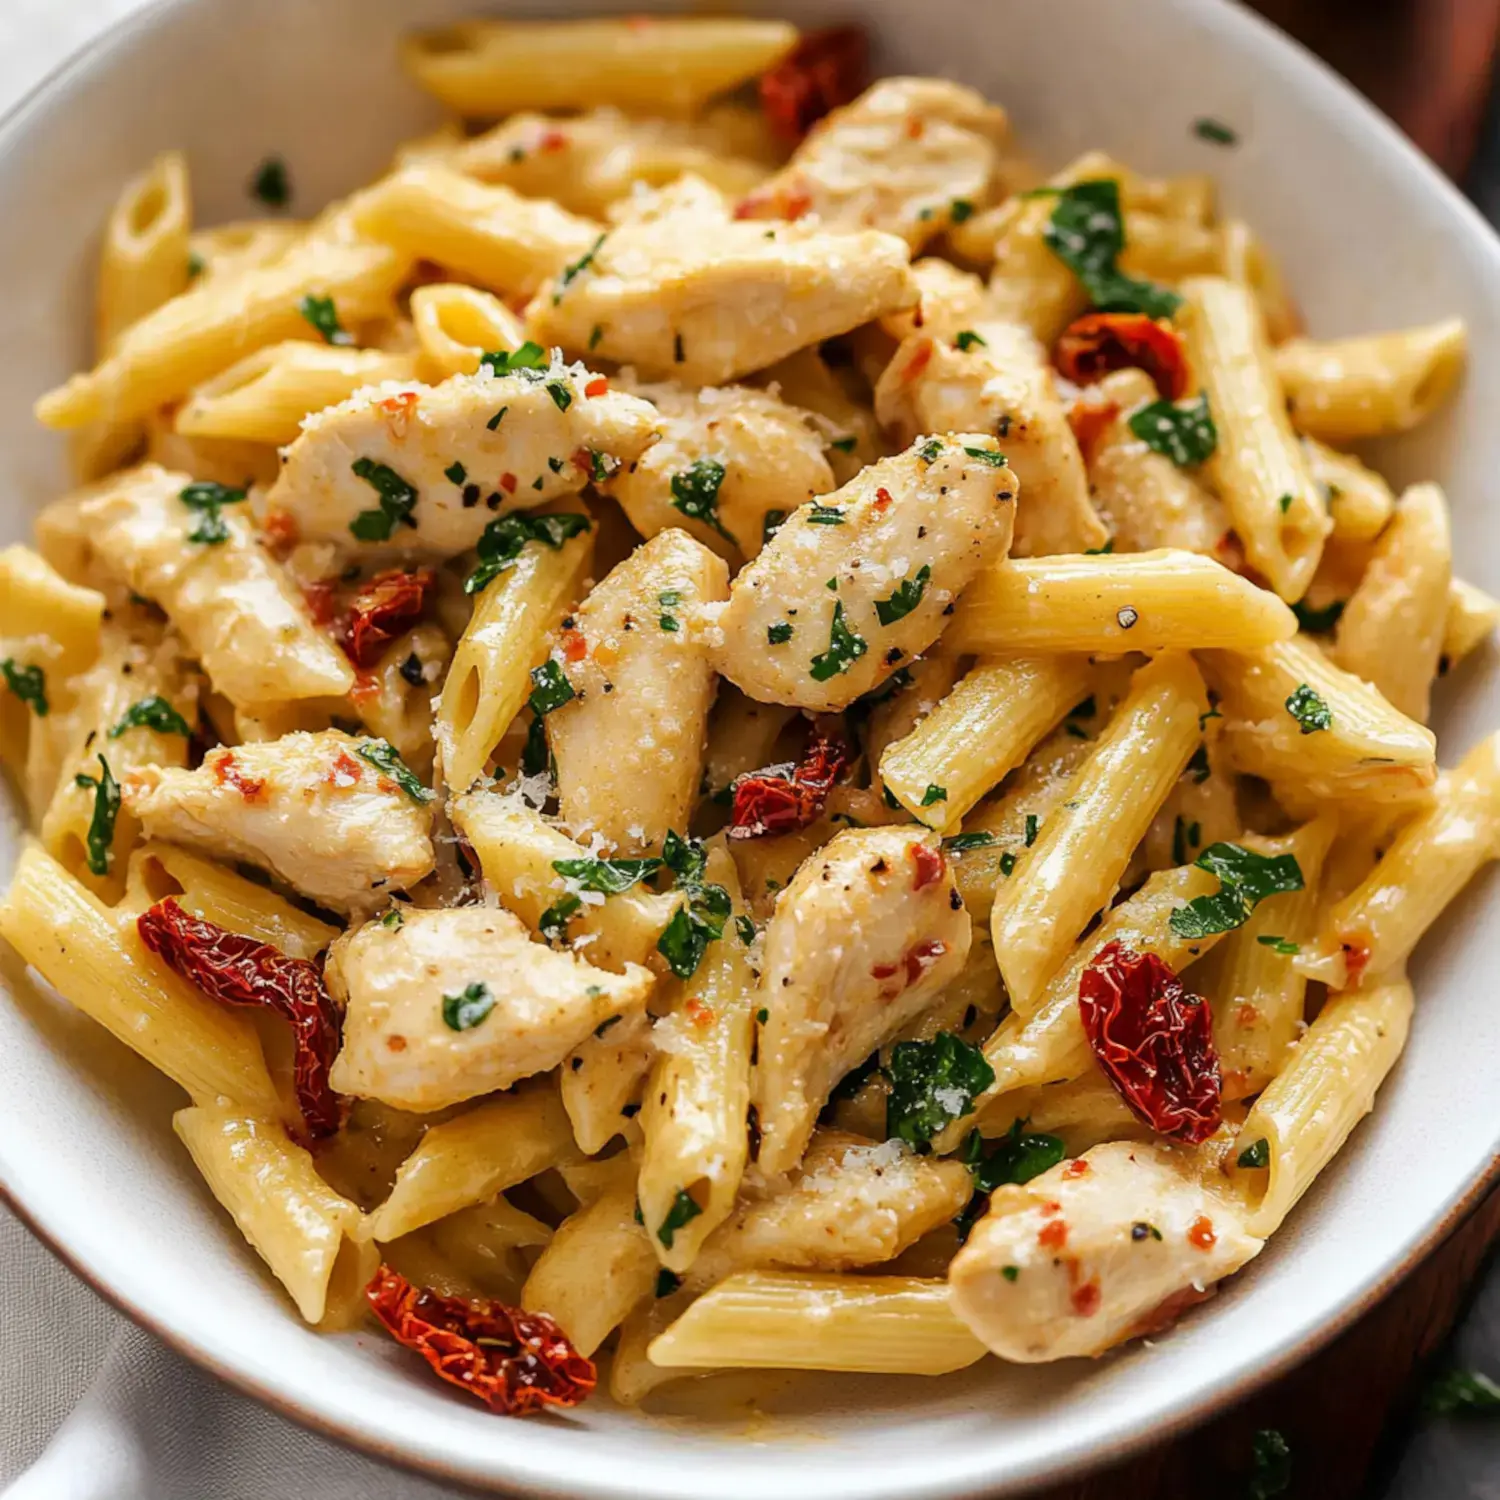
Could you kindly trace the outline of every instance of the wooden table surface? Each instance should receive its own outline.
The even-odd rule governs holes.
[[[1369,1500],[1398,1455],[1437,1353],[1466,1307],[1477,1274],[1500,1237],[1499,1187],[1382,1302],[1319,1354],[1263,1391],[1206,1424],[1134,1460],[1045,1492],[1039,1500],[1231,1500],[1246,1494],[1253,1436],[1260,1428],[1280,1431],[1293,1453],[1289,1500]],[[1255,7],[1319,53],[1389,114],[1444,171],[1462,181],[1473,156],[1485,111],[1500,33],[1500,0],[1255,0]]]

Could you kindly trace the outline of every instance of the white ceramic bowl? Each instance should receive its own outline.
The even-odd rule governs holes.
[[[1500,1132],[1493,1059],[1500,1056],[1500,1014],[1485,927],[1500,918],[1496,887],[1482,877],[1428,940],[1415,970],[1420,1005],[1409,1049],[1369,1120],[1260,1259],[1168,1337],[1101,1361],[1018,1369],[993,1360],[946,1380],[787,1379],[749,1411],[683,1420],[588,1406],[569,1418],[501,1421],[432,1381],[408,1355],[376,1335],[323,1338],[306,1330],[199,1182],[168,1126],[174,1090],[94,1026],[27,985],[13,957],[0,969],[15,1001],[0,1005],[0,1186],[33,1227],[104,1294],[188,1355],[310,1425],[429,1472],[529,1494],[741,1500],[911,1500],[1010,1491],[1152,1442],[1288,1366],[1368,1305],[1444,1230],[1490,1172]],[[1384,121],[1300,50],[1223,0],[846,0],[795,6],[805,25],[862,13],[878,39],[879,70],[945,74],[977,86],[1012,110],[1020,136],[1048,163],[1102,145],[1147,172],[1214,171],[1232,208],[1252,219],[1284,261],[1315,332],[1338,333],[1462,314],[1471,327],[1472,366],[1460,398],[1435,426],[1381,456],[1397,480],[1436,475],[1448,484],[1462,573],[1500,593],[1500,520],[1490,488],[1500,465],[1500,252],[1480,219]],[[61,443],[31,425],[31,400],[83,362],[97,228],[119,185],[162,147],[185,145],[204,222],[246,214],[246,176],[269,151],[286,155],[303,210],[377,173],[397,139],[426,127],[434,113],[397,70],[393,43],[402,29],[464,15],[468,0],[176,0],[139,17],[59,73],[0,127],[0,538],[26,537],[32,512],[64,484]],[[1440,689],[1442,753],[1448,763],[1500,718],[1500,681],[1488,652]],[[1190,126],[1202,114],[1232,123],[1242,143],[1229,151],[1196,140]],[[7,807],[0,868],[13,862],[20,824]],[[626,7],[550,0],[549,15]]]

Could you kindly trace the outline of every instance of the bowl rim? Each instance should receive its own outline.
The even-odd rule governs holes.
[[[1033,1457],[1018,1472],[996,1473],[993,1452],[982,1449],[960,1484],[908,1490],[908,1500],[980,1500],[987,1495],[1020,1494],[1086,1476],[1164,1444],[1244,1400],[1318,1353],[1385,1298],[1470,1216],[1500,1180],[1500,1141],[1437,1215],[1363,1282],[1349,1287],[1321,1323],[1287,1338],[1282,1347],[1250,1368],[1230,1368],[1213,1380],[1162,1404],[1150,1423],[1124,1422],[1065,1452]],[[309,1407],[216,1349],[210,1341],[173,1327],[159,1314],[112,1284],[107,1273],[48,1230],[4,1175],[0,1161],[0,1201],[55,1258],[104,1302],[180,1356],[297,1425],[352,1451],[473,1494],[613,1500],[648,1493],[621,1484],[571,1478],[565,1489],[477,1473],[473,1467],[424,1455],[358,1424]],[[1349,127],[1371,139],[1378,154],[1399,158],[1483,246],[1495,284],[1500,290],[1500,236],[1468,198],[1379,109],[1304,45],[1238,0],[1154,0],[1162,11],[1209,23],[1258,57],[1278,58]],[[26,133],[39,115],[70,87],[109,65],[114,55],[196,7],[202,0],[146,0],[137,10],[111,23],[59,60],[0,116],[0,157],[26,148]],[[772,9],[783,8],[789,0],[773,0]]]

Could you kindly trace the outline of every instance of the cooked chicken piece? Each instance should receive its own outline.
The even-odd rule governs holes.
[[[958,332],[995,317],[987,286],[981,278],[939,257],[925,257],[912,264],[912,274],[918,285],[920,300],[915,307],[892,314],[880,320],[880,328],[893,339],[899,341],[914,333],[925,333],[936,339],[951,340]]]
[[[606,217],[613,228],[660,225],[665,220],[672,220],[672,233],[681,235],[690,222],[698,226],[715,228],[732,221],[733,207],[730,199],[715,186],[696,174],[688,174],[657,190],[640,189],[611,205]]]
[[[268,497],[271,509],[289,515],[302,539],[332,541],[367,555],[396,552],[444,559],[474,547],[488,523],[499,515],[577,493],[597,474],[640,458],[655,434],[656,413],[645,401],[609,390],[606,378],[554,358],[550,366],[497,377],[487,368],[430,386],[415,382],[393,382],[371,388],[307,418]]]
[[[844,229],[875,228],[903,237],[915,252],[954,222],[961,222],[990,200],[998,169],[998,148],[1008,134],[1006,113],[966,87],[940,78],[896,78],[881,79],[857,99],[820,120],[784,168],[754,190],[741,204],[740,215],[756,219],[791,219],[815,214],[825,227]]]
[[[838,377],[815,348],[803,349],[758,374],[755,381],[804,412],[823,435],[825,455],[836,486],[848,483],[861,469],[885,455],[887,451],[871,406],[851,396]]]
[[[389,747],[379,740],[358,740],[336,729],[315,733],[294,732],[274,741],[211,750],[197,770],[145,766],[128,773],[122,784],[123,805],[144,825],[145,836],[209,851],[219,857],[246,862],[268,870],[297,891],[335,912],[364,914],[430,873],[434,863],[426,790],[397,762],[392,775]]]
[[[557,764],[557,791],[562,817],[576,838],[600,835],[612,849],[631,854],[659,848],[669,829],[684,834],[698,793],[715,677],[709,652],[695,619],[703,605],[727,598],[727,570],[722,560],[681,530],[661,531],[608,574],[566,623],[555,659],[572,687],[574,696],[546,717],[548,741]]]
[[[1025,496],[1015,519],[1015,555],[1031,556],[1102,548],[1108,535],[1092,506],[1083,461],[1042,351],[1029,330],[1017,324],[990,321],[959,331],[950,339],[923,332],[906,337],[880,378],[875,392],[877,417],[897,441],[910,441],[917,433],[959,431],[995,433],[1020,482]]]
[[[1185,1309],[1207,1298],[1213,1283],[1239,1269],[1258,1254],[1264,1242],[1247,1233],[1238,1210],[1210,1193],[1200,1182],[1193,1153],[1145,1143],[1110,1142],[1051,1169],[1023,1185],[1004,1185],[992,1195],[990,1207],[949,1266],[953,1309],[994,1353],[1007,1360],[1037,1362],[1072,1356],[1096,1356],[1128,1338],[1165,1329]]]
[[[1018,485],[992,437],[959,432],[924,440],[903,453],[869,466],[845,487],[792,514],[757,558],[737,575],[719,622],[718,670],[755,699],[821,711],[841,710],[932,644],[941,632],[954,600],[979,572],[1004,556],[1009,547]]]
[[[679,527],[732,563],[753,556],[762,548],[768,515],[777,511],[782,517],[835,484],[823,451],[823,440],[809,425],[804,414],[772,394],[740,385],[691,391],[673,383],[630,387],[654,406],[661,435],[636,464],[621,469],[605,489],[618,500],[637,531],[648,538],[669,527]]]
[[[651,216],[648,207],[635,206],[636,221],[610,231],[582,269],[542,286],[526,311],[528,331],[536,341],[636,366],[645,379],[677,379],[688,385],[723,385],[799,350],[914,302],[905,244],[879,232],[834,233],[803,225],[779,226],[715,219],[700,201],[694,211]],[[671,190],[680,195],[693,179],[683,178]]]
[[[693,173],[734,197],[743,194],[767,174],[764,165],[722,152],[720,132],[694,121],[628,117],[615,109],[602,108],[562,119],[531,113],[513,114],[492,129],[458,146],[447,158],[448,165],[481,181],[503,184],[531,198],[551,199],[573,213],[599,217],[617,200],[630,194],[637,184],[661,188],[686,173]]]
[[[290,699],[341,696],[354,685],[354,672],[344,654],[314,624],[290,579],[259,545],[247,515],[243,492],[195,488],[189,475],[148,464],[115,475],[73,499],[48,508],[47,533],[66,544],[75,566],[120,581],[164,610],[203,665],[215,689],[237,706]],[[183,495],[207,497],[190,504]]]
[[[794,1167],[789,1181],[776,1178],[746,1193],[730,1218],[709,1237],[692,1268],[690,1283],[704,1288],[738,1271],[773,1267],[841,1271],[890,1261],[927,1233],[953,1218],[966,1204],[972,1192],[971,1174],[959,1161],[916,1156],[898,1139],[878,1143],[840,1131],[822,1128],[814,1134],[799,1167]]]
[[[513,298],[530,296],[545,280],[586,256],[603,227],[544,199],[524,197],[505,186],[485,184],[437,162],[407,167],[356,195],[349,212],[356,233],[390,246],[410,257],[426,259],[486,288]]]
[[[646,970],[630,965],[622,975],[597,969],[577,957],[533,941],[520,919],[499,908],[473,907],[404,910],[398,923],[374,920],[338,939],[329,951],[326,976],[331,994],[346,1006],[342,1047],[330,1081],[340,1093],[376,1099],[402,1109],[427,1112],[512,1086],[517,1080],[552,1069],[609,1017],[640,1010],[653,980]]]
[[[907,827],[845,830],[804,863],[778,899],[763,944],[759,1003],[769,1014],[761,1027],[753,1095],[762,1134],[758,1163],[763,1174],[787,1171],[799,1161],[832,1085],[928,1005],[963,968],[971,942],[970,920],[935,835]]]

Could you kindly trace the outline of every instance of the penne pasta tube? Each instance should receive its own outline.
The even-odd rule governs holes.
[[[1339,617],[1333,655],[1340,667],[1376,687],[1399,712],[1422,724],[1429,716],[1431,686],[1438,673],[1451,598],[1452,547],[1446,498],[1437,484],[1421,484],[1404,492],[1392,520],[1379,537],[1361,581]]]
[[[1087,657],[1061,655],[981,660],[906,737],[887,747],[879,762],[879,778],[887,789],[916,819],[943,833],[953,831],[975,804],[1026,758],[1041,738],[1087,695],[1092,672]]]
[[[1464,369],[1467,339],[1463,320],[1454,318],[1421,327],[1329,341],[1298,338],[1281,345],[1275,352],[1276,373],[1286,397],[1291,422],[1300,432],[1336,445],[1405,431],[1425,420],[1446,399]]]
[[[360,388],[389,380],[410,380],[417,375],[417,363],[412,355],[288,340],[257,351],[196,388],[178,410],[174,430],[183,436],[287,445],[299,435],[304,417],[345,400]]]
[[[1300,599],[1315,570],[1330,523],[1303,451],[1288,420],[1261,313],[1251,293],[1230,281],[1212,277],[1193,277],[1181,284],[1184,303],[1180,315],[1186,330],[1190,359],[1217,428],[1217,444],[1208,464],[1208,474],[1222,498],[1249,559],[1284,600]]]
[[[1296,618],[1283,602],[1208,557],[1170,548],[1151,552],[1121,555],[1076,555],[1010,560],[983,573],[964,593],[944,640],[948,650],[986,652],[1074,651],[1113,654],[1220,647],[1251,649],[1291,638],[1296,632]]]
[[[900,1276],[861,1277],[812,1273],[747,1272],[731,1276],[696,1300],[676,1322],[648,1346],[652,1363],[669,1367],[775,1368],[934,1375],[945,1374],[978,1362],[988,1351],[951,1309],[946,1281]]]
[[[105,356],[123,331],[184,290],[190,279],[189,250],[192,208],[186,160],[179,151],[159,154],[147,171],[127,185],[106,222],[100,258],[95,312],[96,350]]]
[[[1449,670],[1491,636],[1500,617],[1500,602],[1479,588],[1456,577],[1451,583],[1447,612],[1445,618],[1439,671]]]
[[[198,1104],[225,1098],[258,1117],[277,1118],[280,1108],[253,1023],[246,1014],[228,1012],[177,977],[145,948],[136,932],[134,911],[115,912],[103,905],[36,844],[25,847],[0,908],[0,935],[63,997],[187,1091]]]
[[[1381,476],[1354,457],[1337,451],[1312,438],[1304,437],[1303,444],[1313,478],[1324,490],[1333,527],[1331,538],[1353,542],[1374,540],[1385,527],[1395,509],[1395,497],[1389,485]]]
[[[420,346],[424,378],[433,384],[456,374],[474,374],[486,353],[515,351],[526,340],[521,319],[493,294],[458,283],[438,283],[419,287],[411,293],[410,306],[413,327]]]
[[[483,773],[493,751],[525,703],[532,688],[530,671],[547,656],[550,634],[564,614],[584,592],[595,542],[593,525],[554,548],[536,540],[526,544],[512,564],[486,584],[475,600],[472,615],[455,649],[440,696],[434,733],[444,780],[458,791],[466,790]],[[582,507],[574,502],[570,507],[576,514]]]
[[[1222,743],[1234,768],[1240,772],[1302,787],[1309,796],[1331,799],[1365,797],[1383,801],[1404,800],[1432,785],[1436,775],[1435,740],[1429,730],[1395,710],[1376,689],[1333,664],[1310,640],[1300,637],[1247,652],[1207,651],[1199,658],[1226,719]]]
[[[99,656],[100,630],[106,602],[103,594],[64,579],[43,557],[28,547],[14,543],[0,551],[0,653],[43,668],[58,679],[83,671]]]
[[[1013,874],[997,892],[990,916],[997,961],[1016,1015],[1028,1018],[1043,1003],[1045,982],[1061,964],[1094,913],[1107,905],[1134,849],[1201,741],[1200,716],[1208,711],[1202,680],[1189,657],[1162,656],[1135,673],[1130,691],[1068,786],[1066,799],[1033,834],[1034,846],[1022,854]]]
[[[1405,977],[1394,975],[1368,990],[1331,996],[1293,1052],[1289,1062],[1265,1090],[1245,1118],[1230,1158],[1237,1163],[1234,1172],[1250,1211],[1245,1225],[1251,1234],[1265,1236],[1277,1228],[1373,1106],[1375,1094],[1405,1047],[1413,1008],[1413,991]],[[1264,1167],[1251,1166],[1247,1159],[1265,1158]]]
[[[364,1222],[364,1237],[382,1242],[392,1240],[464,1208],[485,1201],[576,1154],[570,1123],[554,1086],[544,1085],[520,1090],[479,1105],[429,1128],[418,1146],[399,1167],[391,1194]]]
[[[1457,768],[1440,779],[1431,807],[1404,825],[1370,874],[1329,912],[1318,945],[1305,964],[1308,974],[1338,987],[1379,980],[1402,967],[1424,934],[1484,863],[1500,854],[1500,736],[1492,735],[1471,750]]]
[[[1296,336],[1301,330],[1302,320],[1285,282],[1279,265],[1267,246],[1243,220],[1230,219],[1221,228],[1223,275],[1230,281],[1242,286],[1254,296],[1261,312],[1271,344],[1277,346]]]
[[[772,763],[774,748],[782,732],[797,715],[789,706],[760,704],[729,683],[721,683],[710,715],[703,784],[711,796],[726,791],[738,776],[760,769]]]
[[[758,76],[791,49],[798,36],[794,26],[774,19],[673,17],[552,21],[474,20],[409,37],[402,45],[402,62],[418,83],[459,114],[492,118],[524,110],[569,110],[612,105],[641,114],[692,114],[712,98]]]
[[[374,1247],[363,1243],[357,1229],[364,1218],[359,1208],[322,1182],[309,1152],[293,1143],[280,1123],[246,1113],[239,1107],[220,1102],[177,1111],[172,1124],[208,1185],[246,1239],[281,1282],[307,1323],[320,1323],[328,1309],[330,1287],[340,1256],[360,1262],[365,1282],[375,1273]]]
[[[711,944],[691,980],[674,982],[671,1011],[653,1029],[655,1053],[640,1119],[644,1140],[637,1191],[640,1210],[658,1261],[670,1271],[679,1275],[690,1267],[707,1236],[731,1215],[749,1156],[747,1117],[750,1095],[752,1050],[756,1032],[757,976],[750,966],[748,946],[738,920],[746,916],[733,861],[723,848],[711,848],[705,878],[728,891],[733,906],[722,939]],[[685,1198],[695,1211],[683,1223]]]

